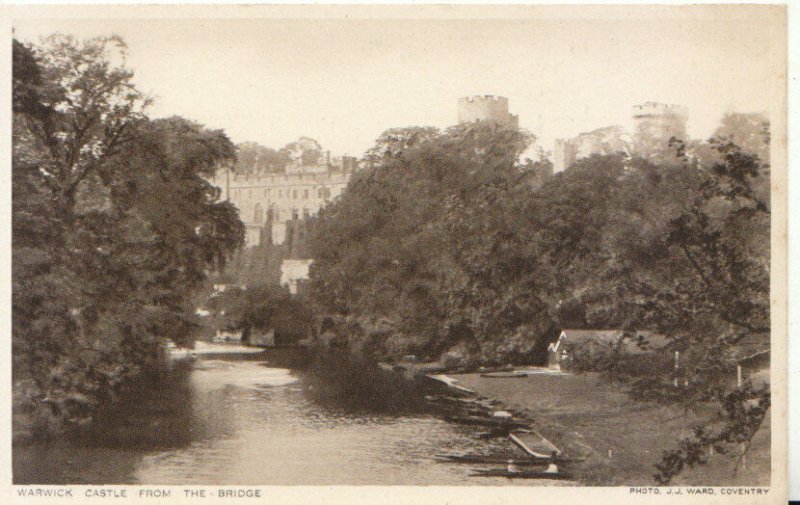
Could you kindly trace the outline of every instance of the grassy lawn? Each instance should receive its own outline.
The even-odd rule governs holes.
[[[681,435],[690,434],[691,420],[684,419],[681,411],[658,406],[632,402],[620,388],[603,380],[592,374],[551,376],[542,375],[523,378],[483,378],[476,374],[454,375],[460,384],[486,396],[502,400],[515,409],[524,411],[535,420],[541,433],[563,450],[571,454],[588,456],[589,460],[579,472],[585,483],[600,485],[654,485],[655,464],[660,461],[663,450],[676,446]],[[709,466],[684,472],[673,484],[682,485],[769,485],[769,417],[762,428],[757,434],[748,455],[747,468],[734,472],[736,466],[730,456],[715,456]]]

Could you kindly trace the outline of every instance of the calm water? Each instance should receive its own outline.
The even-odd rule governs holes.
[[[159,382],[142,389],[136,402],[118,409],[100,422],[98,431],[77,442],[14,448],[14,483],[132,484],[307,485],[397,485],[548,485],[546,481],[516,480],[468,477],[472,466],[433,461],[435,453],[460,451],[477,452],[509,452],[505,441],[489,442],[475,439],[477,428],[451,424],[425,413],[388,414],[349,408],[346,397],[333,402],[320,400],[319,383],[292,371],[262,361],[227,359],[203,359],[174,371]]]

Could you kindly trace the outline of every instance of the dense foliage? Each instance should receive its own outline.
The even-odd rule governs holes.
[[[316,140],[306,137],[301,137],[298,141],[292,142],[277,150],[252,142],[244,142],[236,146],[237,156],[235,171],[240,174],[251,175],[262,175],[278,173],[284,173],[287,166],[293,163],[305,166],[311,166],[327,162],[323,157],[322,147]]]
[[[769,349],[769,129],[765,119],[756,115],[727,115],[711,142],[686,144],[675,139],[662,149],[673,153],[648,160],[621,154],[584,158],[542,185],[530,184],[533,165],[515,162],[531,137],[517,130],[484,123],[463,125],[441,132],[426,128],[388,130],[369,153],[371,167],[354,175],[343,197],[322,211],[312,227],[311,294],[327,314],[336,315],[343,332],[355,350],[385,359],[408,354],[466,364],[544,361],[546,345],[565,327],[660,331],[682,354],[680,388],[676,388],[670,359],[657,359],[620,366],[623,356],[598,361],[598,368],[628,383],[636,398],[676,403],[720,413],[701,428],[694,440],[667,455],[658,477],[665,482],[687,465],[702,463],[708,444],[747,440],[761,424],[769,402],[768,387],[731,386],[737,364],[749,355]]]
[[[490,324],[495,315],[493,310],[506,311],[505,307],[482,303],[494,285],[483,287],[487,291],[469,293],[472,273],[466,264],[471,258],[454,256],[453,239],[470,240],[476,235],[462,233],[457,228],[462,225],[458,206],[480,201],[484,191],[507,186],[523,187],[523,179],[515,168],[515,158],[528,144],[529,136],[519,131],[492,125],[476,124],[452,129],[441,135],[435,135],[428,129],[417,129],[432,137],[426,141],[406,143],[411,146],[400,154],[387,148],[372,167],[354,174],[346,192],[338,202],[323,209],[316,221],[311,224],[310,245],[315,262],[312,266],[311,293],[324,310],[356,322],[363,331],[363,338],[352,343],[377,352],[414,353],[431,357],[459,343],[480,346],[485,337],[479,324]],[[525,316],[506,315],[520,326]],[[399,132],[392,131],[392,138],[399,138]]]
[[[256,333],[266,333],[274,330],[275,344],[292,344],[309,337],[314,328],[314,319],[310,303],[301,295],[291,295],[287,289],[274,285],[250,285],[245,289],[234,287],[212,297],[208,306],[220,329],[242,331],[242,341],[246,343],[250,341],[250,336]]]
[[[237,145],[237,162],[236,169],[237,173],[248,174],[282,173],[289,162],[288,150],[284,149],[278,150],[272,149],[253,142],[246,142],[241,144]]]
[[[126,380],[157,364],[166,338],[188,343],[195,327],[190,295],[203,284],[209,271],[223,266],[227,255],[243,242],[244,229],[232,204],[218,201],[219,191],[208,182],[220,164],[234,161],[234,146],[221,131],[211,131],[181,118],[150,120],[144,115],[149,100],[133,87],[132,74],[124,65],[126,46],[115,36],[79,42],[70,37],[51,36],[41,48],[14,43],[13,203],[13,375],[23,407],[46,431],[89,422],[96,407],[111,400]]]

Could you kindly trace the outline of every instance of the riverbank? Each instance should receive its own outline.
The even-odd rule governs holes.
[[[603,380],[594,374],[578,375],[555,375],[533,374],[523,378],[488,378],[473,374],[451,374],[462,387],[473,390],[476,394],[501,401],[512,411],[520,413],[535,423],[536,429],[568,455],[587,457],[587,461],[575,471],[582,483],[590,485],[654,485],[655,466],[660,460],[664,450],[675,447],[681,437],[690,433],[691,421],[686,420],[681,411],[660,406],[632,402],[620,387]],[[769,415],[754,439],[748,454],[747,467],[736,470],[733,457],[716,455],[708,466],[686,471],[674,481],[674,485],[769,485],[770,434]]]
[[[141,455],[151,450],[175,459],[175,473],[185,455],[196,466],[204,468],[209,443],[223,452],[230,449],[224,441],[233,433],[242,433],[242,448],[270,440],[253,459],[275,450],[276,463],[293,464],[298,472],[314,458],[312,451],[301,459],[296,452],[313,440],[313,447],[329,452],[344,451],[370,469],[370,464],[399,454],[405,459],[414,445],[411,460],[385,462],[393,469],[389,474],[369,473],[371,479],[393,479],[386,483],[452,483],[476,485],[508,485],[508,479],[477,480],[468,475],[478,465],[434,462],[436,454],[481,454],[489,456],[524,457],[507,439],[507,431],[500,435],[490,433],[510,418],[491,416],[505,410],[517,422],[530,425],[572,461],[564,467],[576,480],[543,485],[654,485],[654,466],[690,427],[680,412],[630,401],[623,390],[593,375],[573,375],[533,369],[518,377],[483,377],[475,373],[447,374],[440,364],[368,365],[342,353],[321,353],[308,368],[292,370],[281,365],[297,359],[267,352],[200,352],[196,363],[185,359],[167,374],[143,382],[121,405],[97,419],[98,425],[84,434],[83,440],[61,443],[62,460],[42,456],[52,449],[47,445],[25,449],[15,440],[16,474],[25,482],[51,482],[53,474],[64,482],[140,482],[153,482],[149,468],[162,465]],[[731,457],[718,455],[710,466],[685,472],[674,485],[769,485],[769,417],[751,445],[747,468],[735,472]],[[296,475],[286,473],[277,479],[248,467],[243,475],[233,471],[227,478],[236,483],[295,483]],[[109,452],[120,453],[124,468],[108,474],[102,467]],[[84,451],[97,457],[97,467],[83,469],[70,466]],[[310,482],[351,482],[352,476],[314,474]],[[159,474],[152,471],[174,483],[185,477],[182,473]],[[373,452],[361,454],[359,447],[369,443]],[[460,424],[457,418],[474,421],[478,418],[485,422]],[[238,452],[224,453],[235,460]],[[403,466],[410,461],[414,469]]]
[[[478,428],[450,422],[431,413],[424,396],[427,380],[414,383],[397,374],[388,376],[350,360],[316,370],[295,370],[278,366],[269,352],[242,356],[224,352],[211,359],[201,353],[196,361],[184,360],[165,374],[144,383],[137,393],[121,399],[111,418],[97,418],[97,427],[81,437],[13,447],[13,479],[16,484],[57,485],[69,484],[158,485],[221,485],[256,486],[279,485],[534,486],[565,485],[569,482],[470,476],[477,465],[437,461],[435,454],[455,452],[496,454],[509,448],[505,439],[483,440],[474,436]]]

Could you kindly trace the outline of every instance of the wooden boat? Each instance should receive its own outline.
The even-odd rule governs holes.
[[[519,371],[505,371],[501,372],[492,372],[484,373],[480,374],[480,377],[489,378],[524,378],[529,377],[527,373]]]
[[[512,464],[530,466],[546,466],[551,463],[560,463],[558,464],[581,462],[586,461],[586,458],[557,457],[553,458],[510,457],[499,455],[461,454],[437,454],[433,457],[439,461],[443,461],[459,463],[469,463],[476,464],[480,463],[491,464],[506,464],[511,460]]]
[[[530,426],[530,422],[509,419],[501,418],[494,418],[475,416],[447,416],[444,418],[448,421],[463,424],[468,424],[493,427],[494,428],[521,428]]]
[[[487,432],[480,432],[476,434],[476,438],[483,440],[487,440],[497,438],[504,438],[508,436],[513,427],[504,428],[497,428]]]
[[[561,452],[557,447],[539,433],[531,430],[514,430],[509,435],[509,440],[531,457],[536,458],[554,458],[559,456]]]
[[[519,466],[536,466],[545,468],[553,461],[549,460],[536,460],[528,458],[521,459],[517,458],[494,455],[478,455],[480,454],[467,455],[437,454],[433,458],[440,462],[475,464],[513,464]]]
[[[493,477],[519,478],[536,479],[545,479],[564,480],[574,478],[571,474],[563,472],[552,473],[543,471],[531,470],[509,471],[506,469],[497,469],[479,470],[481,469],[472,471],[470,476]]]
[[[465,393],[473,395],[475,394],[475,391],[457,384],[458,380],[451,377],[445,374],[425,374],[428,378],[443,384],[461,393]]]
[[[427,401],[436,402],[446,403],[458,405],[465,405],[469,406],[477,404],[480,401],[476,398],[463,397],[463,398],[449,396],[443,395],[426,395],[425,398]]]

